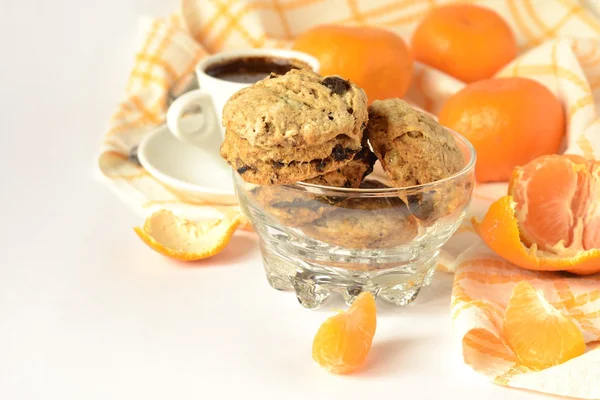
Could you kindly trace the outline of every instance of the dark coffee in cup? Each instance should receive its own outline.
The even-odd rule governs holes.
[[[293,69],[312,69],[309,65],[299,60],[275,57],[255,56],[243,57],[231,59],[210,65],[205,70],[206,74],[219,79],[236,83],[253,84],[265,78],[271,73],[283,75]]]

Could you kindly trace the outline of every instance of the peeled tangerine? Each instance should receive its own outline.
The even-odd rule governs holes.
[[[354,301],[347,312],[338,314],[327,319],[320,327],[313,341],[312,355],[314,360],[322,367],[331,372],[339,374],[344,374],[354,371],[363,364],[371,348],[372,340],[376,330],[376,303],[372,294],[368,292],[362,292]]]
[[[185,261],[192,261],[207,258],[218,254],[228,243],[241,221],[240,217],[236,216],[229,218],[195,222],[178,217],[168,210],[160,210],[147,218],[143,227],[133,228],[138,236],[149,246],[156,251],[166,256]]]
[[[585,344],[583,336],[577,325],[561,313],[546,300],[541,292],[537,291],[527,282],[520,282],[514,288],[506,309],[504,317],[503,337],[512,349],[521,363],[534,370],[542,370],[565,362],[584,353],[585,349]]]
[[[490,248],[507,260],[523,268],[534,270],[559,271],[563,270],[582,275],[594,274],[600,272],[600,162],[573,155],[548,155],[537,158],[525,166],[514,169],[510,182],[507,196],[503,197],[491,205],[482,222],[473,220],[475,229]]]

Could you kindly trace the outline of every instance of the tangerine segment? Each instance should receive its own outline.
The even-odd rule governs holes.
[[[313,358],[320,366],[333,373],[342,374],[350,373],[360,367],[364,362],[371,348],[372,340],[376,330],[376,304],[373,295],[369,292],[362,292],[355,300],[347,312],[338,314],[327,319],[320,327],[313,341],[312,354]]]
[[[581,330],[570,320],[548,302],[540,291],[536,291],[529,283],[523,281],[517,284],[513,290],[504,315],[503,335],[505,340],[515,353],[519,361],[524,365],[535,370],[540,370],[560,364],[585,353],[585,342]]]
[[[508,261],[522,268],[532,270],[555,271],[565,270],[580,275],[587,275],[600,272],[600,249],[596,249],[580,252],[575,255],[566,257],[539,250],[535,244],[527,248],[521,241],[518,223],[515,213],[516,206],[512,196],[504,196],[492,204],[482,221],[473,218],[472,223],[476,231],[486,244],[497,254]]]
[[[147,218],[143,227],[134,228],[135,232],[149,247],[166,256],[184,261],[192,261],[207,258],[218,254],[229,242],[242,219],[237,215],[229,218],[195,222],[178,217],[168,210],[160,210]]]
[[[522,240],[527,244],[537,243],[538,248],[561,255],[574,254],[581,251],[600,247],[600,237],[597,229],[600,225],[600,210],[598,202],[600,195],[600,163],[573,155],[550,155],[537,158],[523,167],[515,168],[510,183],[508,194],[512,195],[516,204],[516,212]]]

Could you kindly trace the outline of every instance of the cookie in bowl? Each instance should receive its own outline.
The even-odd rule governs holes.
[[[416,219],[409,211],[405,203],[398,197],[350,197],[337,204],[335,209],[311,223],[301,227],[301,230],[311,237],[333,245],[353,249],[381,249],[397,247],[408,243],[415,238],[418,232],[418,223]],[[378,181],[367,180],[360,187],[364,189],[385,189],[390,187]]]
[[[401,99],[389,99],[375,102],[369,107],[369,119],[366,131],[369,141],[391,185],[398,188],[404,188],[437,182],[458,173],[465,165],[464,156],[450,132],[427,113],[417,110]],[[435,190],[424,190],[414,194],[408,194],[404,200],[413,214],[421,220],[431,224],[441,213],[445,214],[451,207],[448,199],[453,199],[454,183],[446,185],[441,185]]]
[[[368,138],[389,180],[394,187],[405,187],[429,183],[440,180],[460,171],[464,165],[464,156],[447,129],[438,123],[429,114],[417,110],[401,99],[388,99],[381,101],[376,101],[369,107]]]
[[[222,118],[225,129],[225,138],[221,148],[221,155],[240,175],[247,182],[263,185],[289,184],[310,179],[334,171],[350,162],[362,148],[363,131],[367,121],[367,99],[364,91],[352,83],[337,76],[323,77],[309,70],[293,70],[283,75],[272,74],[267,78],[234,94],[225,105]]]
[[[258,203],[275,218],[281,223],[294,227],[308,224],[333,210],[332,205],[336,204],[339,200],[335,197],[322,196],[308,191],[300,190],[292,190],[275,185],[257,186],[251,193]],[[317,185],[333,187],[358,188],[366,177],[372,172],[376,158],[366,143],[362,150],[357,153],[352,160],[343,166],[331,172],[307,180],[306,183]]]

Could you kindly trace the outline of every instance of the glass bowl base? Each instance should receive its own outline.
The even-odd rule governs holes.
[[[380,298],[390,303],[400,306],[406,305],[414,301],[422,288],[430,284],[436,268],[436,261],[439,251],[424,254],[419,259],[395,261],[389,261],[379,264],[359,265],[353,270],[336,267],[334,262],[310,259],[306,257],[281,254],[273,247],[261,240],[261,249],[266,276],[270,286],[277,290],[294,292],[300,304],[306,308],[313,309],[322,305],[333,293],[340,293],[346,304],[350,305],[356,296],[365,291],[371,292],[375,298]]]

